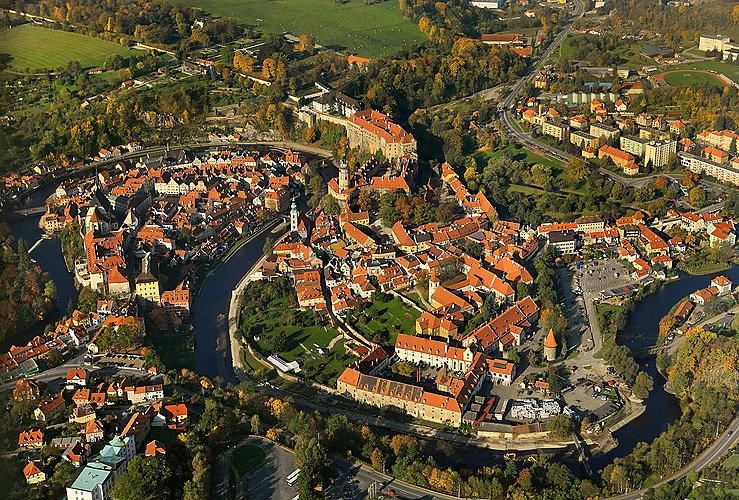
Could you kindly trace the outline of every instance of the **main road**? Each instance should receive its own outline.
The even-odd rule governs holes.
[[[694,460],[671,476],[655,484],[652,488],[656,488],[665,484],[683,480],[689,473],[699,472],[708,466],[717,461],[727,454],[739,441],[739,415],[732,421],[722,435]],[[643,489],[611,498],[613,500],[636,500],[641,499],[648,489]]]
[[[507,96],[498,105],[499,109],[503,111],[504,117],[507,109],[514,103],[520,91],[533,77],[551,55],[561,44],[571,31],[574,25],[575,21],[582,17],[585,11],[584,4],[579,0],[574,1],[573,18],[569,20],[568,24],[556,35],[554,39],[549,45],[528,68],[526,74],[512,86]]]
[[[573,18],[557,35],[550,45],[531,65],[524,76],[512,86],[508,94],[498,104],[501,125],[510,137],[549,157],[560,161],[567,162],[577,157],[571,154],[536,139],[529,133],[522,131],[515,126],[514,120],[511,112],[522,89],[535,75],[543,66],[552,53],[557,50],[572,30],[575,22],[584,15],[584,6],[580,0],[574,2]],[[679,180],[681,176],[672,174],[658,174],[635,178],[620,175],[607,169],[599,168],[600,172],[627,187],[641,187],[661,175]],[[725,189],[722,185],[708,181],[702,180],[704,184],[721,189]]]

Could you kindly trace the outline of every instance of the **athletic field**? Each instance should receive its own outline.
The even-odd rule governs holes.
[[[319,44],[332,48],[369,57],[390,54],[407,45],[424,40],[423,36],[414,24],[403,17],[397,0],[388,0],[372,5],[365,5],[364,0],[351,0],[343,4],[338,4],[333,0],[171,0],[178,4],[201,8],[213,16],[235,18],[242,24],[252,26],[267,32],[276,33],[289,32],[297,36],[302,33],[311,33]]]
[[[129,54],[129,49],[120,45],[85,35],[45,28],[30,24],[26,24],[9,29],[0,33],[0,51],[12,55],[11,68],[20,71],[30,68],[34,70],[65,68],[70,61],[78,61],[84,68],[101,65],[107,56],[118,54]]]
[[[673,70],[657,75],[657,79],[663,79],[672,86],[683,87],[707,84],[719,87],[725,87],[729,82],[721,78],[721,75],[702,70]]]

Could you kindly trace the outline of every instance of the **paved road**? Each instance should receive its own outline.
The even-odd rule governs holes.
[[[501,124],[509,136],[550,158],[565,162],[577,157],[571,154],[536,139],[529,133],[520,131],[514,124],[514,119],[509,108],[515,105],[518,95],[525,85],[532,79],[552,53],[560,46],[573,27],[575,21],[584,15],[584,7],[581,2],[576,1],[574,13],[575,19],[571,22],[559,33],[541,56],[531,66],[524,77],[511,87],[509,94],[501,100],[498,106]],[[599,168],[601,173],[628,187],[641,187],[662,175],[678,181],[682,175],[670,174],[657,174],[635,178],[620,175],[607,169]],[[724,190],[725,186],[710,181],[700,180],[703,184]]]
[[[547,48],[534,62],[529,68],[523,78],[517,81],[511,88],[508,95],[504,97],[499,105],[499,109],[503,110],[502,118],[507,118],[507,108],[514,104],[519,93],[528,82],[533,78],[536,73],[550,56],[561,44],[572,29],[575,21],[584,15],[584,6],[581,1],[577,0],[574,3],[574,19],[569,22],[556,36]],[[514,131],[513,127],[509,127]]]
[[[739,414],[729,425],[722,435],[700,455],[686,466],[671,476],[657,483],[654,487],[681,480],[689,474],[693,472],[698,472],[725,456],[739,441]],[[641,499],[648,489],[642,489],[633,492],[618,496],[612,497],[612,500],[634,500]]]
[[[327,488],[326,497],[332,499],[365,499],[371,485],[376,484],[379,492],[385,492],[389,489],[395,490],[397,496],[411,499],[450,500],[456,497],[429,491],[403,482],[347,459],[333,456],[330,466],[336,473],[336,480]],[[297,485],[289,488],[285,478],[297,468],[293,451],[265,439],[251,437],[240,443],[262,447],[267,454],[265,464],[248,475],[247,486],[250,498],[281,500],[290,500],[297,494]],[[221,480],[217,485],[217,491],[223,499],[227,497],[227,488]],[[224,455],[230,455],[230,451]]]

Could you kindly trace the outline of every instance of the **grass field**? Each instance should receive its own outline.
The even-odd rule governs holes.
[[[687,63],[679,65],[674,69],[688,69],[708,71],[713,71],[717,73],[721,73],[735,82],[739,84],[739,65],[735,65],[723,62],[715,61],[700,61],[702,62],[691,63]]]
[[[354,0],[341,4],[331,0],[170,0],[175,3],[201,8],[212,15],[222,17],[228,16],[236,18],[240,23],[256,27],[267,32],[280,33],[287,31],[297,36],[302,33],[311,33],[318,43],[328,47],[369,57],[391,54],[404,46],[422,41],[424,37],[414,24],[403,17],[397,0],[389,0],[373,5],[365,5],[364,0]]]
[[[264,461],[266,457],[266,453],[259,446],[245,445],[234,450],[231,457],[231,462],[237,470],[240,476],[248,473],[258,468]]]
[[[339,335],[338,331],[325,321],[314,324],[307,317],[308,313],[296,311],[283,298],[272,301],[267,307],[248,315],[242,310],[242,331],[247,332],[252,343],[256,343],[259,351],[265,356],[274,352],[287,361],[297,361],[301,368],[301,373],[305,378],[328,384],[334,383],[339,374],[356,358],[347,355],[341,337],[329,348],[331,341]],[[252,369],[258,369],[257,361],[244,358]]]
[[[624,44],[618,47],[615,52],[624,61],[619,65],[623,65],[633,69],[639,68],[645,65],[653,64],[652,60],[641,55],[640,53],[642,46],[639,42],[635,44]],[[558,51],[554,51],[548,62],[552,63],[559,59],[560,55],[568,59],[574,59],[577,46],[577,39],[578,35],[574,35],[570,34],[565,38]]]
[[[723,466],[727,468],[731,468],[735,469],[739,468],[739,454],[734,453],[725,460]]]
[[[85,68],[101,65],[107,57],[117,54],[124,55],[130,53],[129,49],[114,43],[79,34],[44,28],[33,25],[27,24],[6,30],[0,34],[0,51],[12,55],[11,68],[15,70],[24,70],[28,68],[33,70],[50,69],[55,69],[66,66],[70,61],[77,61]]]
[[[387,341],[389,345],[394,345],[398,333],[415,333],[415,322],[421,313],[416,309],[407,305],[397,297],[387,302],[376,299],[365,309],[360,313],[352,311],[349,318],[352,325],[371,339],[377,334],[384,335],[387,331]]]
[[[559,161],[538,154],[518,144],[509,143],[504,147],[493,150],[479,150],[473,155],[480,165],[484,166],[492,158],[498,158],[507,153],[512,160],[525,161],[530,164],[540,164],[550,166],[557,175],[563,171],[563,163]]]
[[[722,88],[724,85],[721,81],[711,74],[699,73],[688,71],[679,71],[681,72],[670,73],[664,76],[664,80],[672,86],[681,87],[685,87],[695,85],[702,85],[707,84]]]

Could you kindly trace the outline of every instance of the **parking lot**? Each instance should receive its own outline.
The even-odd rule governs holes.
[[[594,389],[595,383],[582,381],[576,383],[573,389],[563,394],[563,398],[568,406],[574,406],[585,412],[589,412],[595,415],[598,419],[603,418],[612,413],[622,405],[612,389],[607,389],[608,395],[603,392],[596,392]]]
[[[629,270],[622,262],[614,259],[607,259],[590,262],[577,264],[582,267],[574,269],[573,284],[573,290],[577,291],[579,289],[586,293],[603,291],[623,286],[632,282]]]

